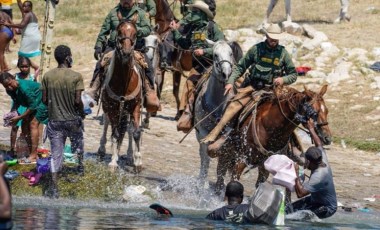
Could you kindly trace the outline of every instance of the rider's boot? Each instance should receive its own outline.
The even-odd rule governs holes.
[[[244,105],[239,101],[241,100],[234,100],[230,102],[225,111],[221,119],[211,132],[203,139],[200,141],[203,143],[207,143],[214,142],[221,132],[228,122],[232,120],[237,113],[242,109]]]
[[[156,92],[154,88],[154,75],[152,70],[148,67],[149,68],[145,68],[145,74],[147,81],[145,81],[144,88],[145,94],[144,92],[145,98],[145,107],[147,111],[147,112],[151,113],[156,112],[159,110],[160,106],[159,100]]]
[[[222,146],[223,146],[227,139],[228,139],[229,135],[233,129],[227,125],[223,134],[213,143],[208,146],[207,152],[210,158],[214,158],[218,156],[218,152]]]
[[[177,131],[181,131],[185,133],[188,133],[191,129],[193,125],[192,123],[193,121],[193,110],[195,98],[195,93],[193,89],[190,93],[188,101],[188,104],[187,104],[185,109],[182,114],[177,123]]]

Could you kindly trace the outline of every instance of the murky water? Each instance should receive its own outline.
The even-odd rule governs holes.
[[[170,218],[157,217],[156,213],[152,210],[148,208],[149,204],[105,203],[107,202],[90,202],[64,199],[54,200],[42,198],[26,198],[14,197],[14,229],[113,229],[117,228],[152,229],[211,229],[215,228],[232,229],[247,229],[253,227],[250,225],[236,225],[225,223],[221,221],[209,221],[204,218],[210,210],[201,210],[187,206],[176,204],[168,205],[174,213],[174,217]],[[380,213],[372,210],[368,213],[364,213],[359,211],[353,212],[346,212],[339,210],[333,217],[317,222],[286,221],[286,225],[278,228],[262,225],[255,225],[255,229],[380,229]]]

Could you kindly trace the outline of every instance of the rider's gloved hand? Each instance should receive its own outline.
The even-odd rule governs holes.
[[[100,47],[95,47],[94,57],[97,61],[98,60],[101,58],[102,52],[102,48]]]

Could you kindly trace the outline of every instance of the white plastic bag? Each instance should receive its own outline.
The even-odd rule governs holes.
[[[87,116],[88,115],[92,113],[91,106],[90,107],[91,103],[93,105],[96,103],[94,99],[85,92],[82,92],[81,99],[83,103],[84,107],[84,112]]]

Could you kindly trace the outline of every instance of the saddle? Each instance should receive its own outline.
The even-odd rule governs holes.
[[[250,100],[243,109],[240,114],[238,118],[238,121],[237,126],[239,130],[242,125],[250,114],[255,114],[257,111],[257,107],[263,102],[267,100],[267,98],[273,95],[273,92],[271,91],[263,90],[259,90],[257,91],[253,91],[250,96],[251,98]]]

